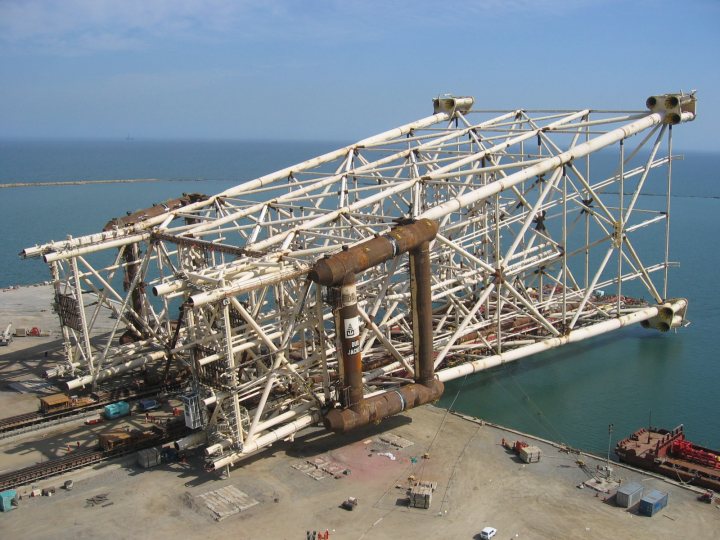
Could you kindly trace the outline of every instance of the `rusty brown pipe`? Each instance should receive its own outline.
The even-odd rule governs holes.
[[[126,263],[125,269],[124,286],[124,290],[128,290],[138,274],[140,265],[139,258],[139,248],[138,244],[133,244],[125,247],[124,254],[124,259]],[[138,283],[132,292],[132,307],[138,317],[142,318],[144,313],[144,300],[145,292],[143,283]]]
[[[185,194],[181,197],[167,200],[157,205],[131,213],[124,217],[111,219],[105,226],[103,231],[110,231],[116,228],[120,228],[137,223],[146,219],[160,215],[166,212],[178,209],[193,203],[208,199],[207,195],[195,193]]]
[[[415,363],[415,381],[422,385],[429,385],[434,379],[434,362],[432,310],[431,273],[429,246],[429,241],[425,241],[410,252],[411,301],[413,320],[413,344]]]
[[[405,410],[435,401],[442,396],[444,389],[443,383],[438,380],[431,380],[428,385],[414,384],[409,384],[363,400],[358,408],[350,409],[331,409],[323,419],[325,428],[336,433],[345,433],[355,429],[397,414]]]
[[[331,409],[325,416],[324,422],[327,429],[338,433],[343,433],[372,422],[378,421],[411,408],[437,400],[445,390],[443,384],[435,379],[434,370],[431,283],[431,272],[429,242],[437,235],[438,222],[423,219],[413,223],[396,227],[384,236],[380,236],[317,262],[308,276],[315,282],[330,287],[342,286],[340,307],[335,312],[335,325],[340,347],[341,359],[339,363],[343,385],[341,396],[342,409]],[[416,362],[415,384],[411,384],[365,399],[363,395],[362,372],[362,359],[359,347],[359,314],[355,278],[357,274],[406,252],[410,252],[411,297],[413,320],[413,345]]]
[[[339,338],[341,355],[341,361],[339,365],[343,382],[343,393],[341,401],[343,407],[358,408],[363,401],[362,360],[359,343],[360,333],[360,318],[357,303],[357,295],[354,275],[346,277],[346,283],[341,287],[340,306],[335,313],[335,319],[336,331]]]
[[[355,275],[404,253],[412,250],[424,242],[428,242],[434,238],[438,230],[438,222],[426,219],[422,219],[410,224],[396,227],[386,234],[372,239],[327,258],[318,261],[309,274],[310,279],[316,283],[326,286],[337,286],[343,284],[348,277]]]

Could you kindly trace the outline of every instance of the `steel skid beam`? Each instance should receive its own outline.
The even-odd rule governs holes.
[[[68,389],[95,385],[136,369],[190,373],[186,418],[201,431],[178,445],[204,444],[213,467],[220,468],[322,420],[332,429],[343,431],[437,398],[443,392],[441,382],[635,323],[665,331],[683,324],[687,302],[667,297],[673,126],[695,119],[695,95],[669,94],[648,98],[645,111],[555,110],[475,110],[473,98],[437,98],[433,115],[212,195],[190,194],[108,223],[102,232],[28,248],[21,255],[42,258],[50,265],[65,344],[66,364],[55,371],[69,373]],[[665,193],[666,201],[641,196],[648,190]],[[98,327],[107,315],[115,318],[109,332]]]

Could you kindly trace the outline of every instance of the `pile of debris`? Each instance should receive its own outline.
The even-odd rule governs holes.
[[[109,494],[105,493],[106,494],[99,494],[87,499],[86,500],[85,508],[94,507],[99,506],[104,508],[110,506],[114,504],[113,502],[108,500]]]

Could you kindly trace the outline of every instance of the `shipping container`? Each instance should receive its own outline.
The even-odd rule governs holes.
[[[104,416],[108,419],[112,419],[128,415],[130,414],[130,405],[126,402],[120,401],[106,406],[104,409]]]
[[[636,505],[642,497],[643,487],[640,483],[629,483],[618,489],[616,495],[616,504],[621,507],[630,508]]]
[[[648,516],[653,516],[668,504],[668,494],[656,490],[654,490],[641,498],[639,508],[639,513]]]

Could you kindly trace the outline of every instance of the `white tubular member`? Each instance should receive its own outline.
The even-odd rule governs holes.
[[[66,240],[50,242],[45,244],[24,249],[20,254],[21,257],[26,258],[40,257],[45,253],[49,251],[61,251],[65,249],[102,242],[116,241],[134,242],[137,235],[132,231],[120,230],[114,230],[100,233],[96,233],[77,238],[73,238]]]
[[[356,148],[372,146],[407,134],[414,130],[423,128],[450,119],[450,115],[442,112],[401,126],[370,137],[348,146],[330,152],[236,186],[205,200],[192,203],[182,207],[181,212],[188,213],[212,205],[217,198],[236,196],[248,191],[262,187],[287,178],[290,173],[307,170],[342,157]],[[58,242],[53,242],[25,249],[21,254],[25,258],[35,257],[46,254],[46,262],[63,259],[144,240],[150,238],[150,233],[132,234],[141,231],[146,231],[165,222],[174,212],[170,211],[142,221],[122,230],[105,232]]]
[[[316,404],[312,401],[308,401],[294,409],[289,410],[258,424],[257,429],[258,433],[264,431],[280,423],[302,414]]]
[[[199,233],[219,226],[261,210],[265,206],[264,202],[216,219],[209,223],[194,226],[190,231],[194,234]],[[278,197],[274,202],[280,202],[286,199],[309,193],[315,190],[338,181],[345,173],[338,173],[318,182]],[[370,163],[367,163],[353,169],[354,173],[359,173],[381,165],[391,163],[396,159],[408,154],[409,150],[404,150]],[[381,144],[384,140],[379,140],[377,136],[344,148],[339,154],[336,152],[330,155],[341,157],[352,148],[368,147],[377,144]],[[425,150],[440,144],[444,141],[458,137],[458,133],[451,133],[433,141],[419,145],[416,150]],[[515,116],[518,111],[513,111],[492,119],[475,126],[479,128],[486,127]],[[402,134],[409,133],[403,128],[398,128],[397,133]],[[290,168],[294,173],[302,170],[294,166]],[[272,179],[278,172],[263,178]],[[426,126],[418,124],[413,129],[419,129]],[[248,185],[247,183],[232,189],[239,189]],[[254,238],[247,243],[252,244],[257,239]],[[471,128],[466,128],[462,133],[467,133]],[[287,172],[287,168],[280,172]],[[441,117],[439,121],[445,120]]]
[[[94,381],[101,381],[141,366],[149,362],[153,362],[166,356],[165,351],[156,351],[127,362],[109,367],[100,371]],[[93,383],[93,375],[91,374],[65,382],[68,390],[73,390]]]
[[[363,147],[372,146],[407,134],[414,130],[421,129],[445,120],[449,120],[450,116],[445,113],[439,113],[375,135],[348,146],[336,150],[323,155],[286,168],[276,172],[245,183],[225,191],[219,196],[231,197],[246,191],[259,188],[276,181],[286,179],[290,173],[302,171],[316,167],[324,163],[338,159],[357,147]]]
[[[279,440],[283,439],[303,429],[320,421],[321,415],[318,410],[293,422],[285,425],[278,429],[270,432],[244,445],[243,449],[241,453],[234,453],[224,457],[213,463],[214,470],[220,470],[226,466],[230,465],[252,453]]]
[[[218,400],[218,394],[214,394],[204,399],[203,402],[205,406],[209,406],[217,402]]]
[[[205,448],[205,453],[209,456],[218,453],[222,451],[233,443],[232,439],[227,438]]]
[[[238,284],[215,290],[200,293],[190,296],[188,301],[193,307],[197,307],[225,298],[238,295],[262,287],[302,276],[308,273],[309,268],[305,266],[300,267],[292,267],[282,270],[278,270],[274,273],[259,276],[255,278],[243,281]]]
[[[260,432],[264,431],[280,423],[284,422],[302,414],[316,404],[312,401],[308,401],[293,409],[287,411],[269,419],[267,421],[259,423],[256,430]],[[206,447],[205,452],[208,455],[212,455],[220,452],[229,447],[233,442],[231,438],[221,439],[218,443]]]
[[[518,348],[504,353],[491,356],[442,370],[437,371],[438,379],[443,382],[488,369],[567,344],[577,342],[609,332],[626,326],[644,321],[656,316],[662,306],[655,306],[642,309],[618,318],[608,320],[572,331],[567,336],[555,337],[530,345]],[[670,306],[677,311],[684,309],[687,304],[686,299],[677,299]]]
[[[150,233],[138,234],[109,241],[82,246],[75,247],[54,252],[50,252],[43,255],[44,262],[49,263],[95,252],[111,248],[139,242],[150,238]]]
[[[194,432],[174,442],[175,449],[178,451],[181,451],[201,445],[207,441],[207,435],[205,430],[199,430],[201,431]]]
[[[424,219],[438,220],[447,215],[485,199],[529,179],[546,173],[572,161],[585,156],[595,151],[608,146],[653,126],[662,123],[665,115],[658,113],[654,113],[644,117],[625,126],[618,128],[579,145],[567,151],[477,189],[449,200],[430,209],[419,215],[417,219]],[[681,121],[689,121],[694,119],[694,115],[690,113],[683,113]],[[430,173],[423,179],[432,179],[434,174]],[[461,170],[458,174],[462,174]]]

